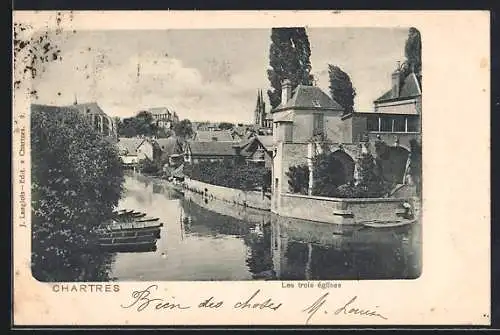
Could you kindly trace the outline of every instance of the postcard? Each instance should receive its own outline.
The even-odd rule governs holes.
[[[489,130],[490,92],[489,11],[183,11],[84,11],[13,12],[13,259],[14,325],[135,325],[235,326],[240,325],[490,325],[490,251]]]

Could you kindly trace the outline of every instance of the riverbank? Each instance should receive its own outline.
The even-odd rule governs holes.
[[[183,184],[185,189],[195,193],[201,194],[208,199],[216,199],[231,204],[236,204],[245,207],[267,211],[270,211],[271,207],[270,194],[257,191],[245,191],[237,189],[224,187],[210,184],[187,178],[186,178]]]

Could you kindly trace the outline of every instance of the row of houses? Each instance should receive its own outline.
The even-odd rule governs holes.
[[[272,136],[260,136],[256,135],[244,140],[236,141],[204,141],[192,140],[184,142],[174,137],[170,137],[165,139],[143,138],[119,138],[117,144],[121,159],[124,165],[131,166],[138,164],[141,160],[160,161],[164,162],[170,166],[178,166],[185,162],[192,163],[199,163],[205,161],[220,161],[226,159],[244,158],[246,161],[258,164],[263,164],[270,169],[272,162]]]

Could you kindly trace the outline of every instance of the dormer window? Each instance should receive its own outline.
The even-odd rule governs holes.
[[[319,107],[317,108],[321,107],[321,105],[319,101],[320,100],[312,100],[312,103],[314,107]]]

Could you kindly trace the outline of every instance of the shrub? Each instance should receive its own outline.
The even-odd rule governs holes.
[[[205,161],[185,166],[184,173],[192,179],[198,180],[207,183],[220,186],[245,190],[258,190],[266,187],[265,176],[271,172],[263,166],[249,163],[236,161],[231,159],[226,159],[222,161]]]
[[[291,166],[286,174],[288,178],[288,184],[290,192],[295,193],[304,194],[308,194],[309,182],[309,169],[307,165],[303,164],[304,165]]]
[[[32,181],[32,269],[34,277],[42,281],[57,281],[92,280],[105,280],[106,273],[105,268],[109,263],[107,257],[92,252],[94,237],[92,228],[109,218],[122,195],[123,172],[120,159],[116,148],[97,133],[82,115],[76,111],[64,108],[35,105],[31,109]]]

